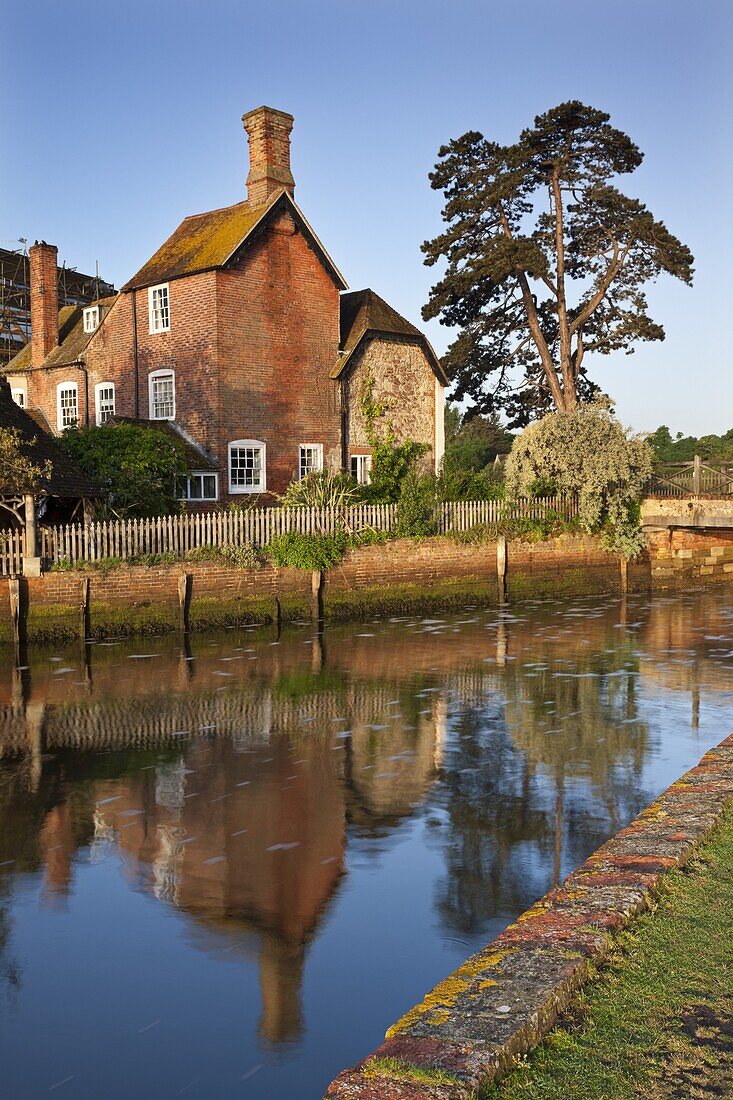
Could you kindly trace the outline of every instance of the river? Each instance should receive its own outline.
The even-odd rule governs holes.
[[[0,656],[0,1060],[3,1096],[17,1100],[54,1096],[95,1100],[184,1097],[318,1100],[332,1076],[376,1047],[388,1026],[431,987],[562,878],[733,728],[733,597],[722,590],[669,596],[559,600],[354,624],[313,636],[310,625],[228,631],[223,634],[99,643],[21,653],[19,669],[7,649]]]

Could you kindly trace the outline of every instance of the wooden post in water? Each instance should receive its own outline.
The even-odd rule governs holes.
[[[191,574],[183,572],[178,576],[178,592],[179,608],[180,628],[183,634],[189,630],[189,612],[190,600]]]
[[[311,584],[311,613],[312,621],[319,627],[322,625],[324,617],[323,595],[324,579],[323,571],[319,570],[313,570]]]
[[[13,636],[13,644],[17,654],[20,644],[20,582],[18,577],[10,577],[8,581],[8,585],[10,609],[10,614]]]
[[[498,595],[499,603],[503,605],[506,601],[506,578],[507,556],[507,541],[505,536],[500,534],[497,540],[497,573]]]
[[[86,575],[82,580],[80,598],[80,620],[81,635],[83,642],[90,635],[90,578]]]
[[[621,590],[622,594],[628,593],[628,560],[624,557],[620,557],[620,568]]]

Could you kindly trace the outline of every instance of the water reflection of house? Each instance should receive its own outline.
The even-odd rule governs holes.
[[[135,884],[195,919],[199,947],[227,935],[234,945],[257,940],[262,1003],[261,1033],[270,1042],[286,1041],[300,1032],[300,992],[305,954],[344,873],[348,821],[358,822],[360,829],[381,830],[412,811],[436,776],[444,730],[445,704],[432,693],[416,723],[396,714],[394,685],[338,679],[318,691],[318,681],[295,689],[296,679],[253,678],[247,686],[213,690],[207,677],[176,693],[166,691],[162,663],[156,667],[156,683],[164,689],[129,698],[116,681],[94,671],[90,690],[59,690],[59,702],[43,707],[30,684],[0,714],[0,744],[15,754],[24,745],[38,812],[38,862],[44,867],[48,897],[62,899],[71,886],[74,856],[80,845],[115,843]],[[114,749],[156,749],[155,754],[116,757]],[[10,828],[0,849],[5,852],[14,831]]]

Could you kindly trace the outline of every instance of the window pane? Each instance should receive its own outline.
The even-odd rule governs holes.
[[[184,500],[188,499],[188,477],[180,477],[176,479],[176,490],[175,494],[177,499]]]
[[[172,419],[174,415],[174,380],[172,374],[160,376],[152,379],[152,419]]]
[[[189,480],[190,492],[190,499],[194,500],[198,500],[202,499],[202,476],[195,474],[190,476]]]
[[[74,426],[78,421],[78,412],[77,391],[75,386],[61,387],[59,400],[60,414],[60,425],[62,429]]]
[[[216,477],[213,475],[205,475],[203,478],[203,498],[212,500],[216,498],[217,494],[216,489]]]
[[[230,469],[231,483],[235,486],[254,489],[261,487],[262,461],[262,447],[231,447]]]
[[[300,479],[311,473],[322,470],[322,446],[319,444],[312,445],[301,445],[299,451],[299,473]]]

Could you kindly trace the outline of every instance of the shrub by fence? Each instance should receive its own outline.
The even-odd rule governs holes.
[[[355,533],[369,529],[390,534],[396,525],[397,504],[358,504],[342,509],[326,509],[299,507],[236,510],[140,519],[115,520],[40,527],[41,557],[52,563],[96,562],[111,558],[124,560],[152,555],[171,554],[178,557],[198,548],[250,545],[261,548],[266,546],[277,536],[293,531],[309,534],[332,534],[341,529]],[[540,520],[554,513],[568,520],[577,514],[577,504],[573,499],[550,497],[507,504],[500,501],[467,501],[443,503],[441,507],[441,532],[462,531],[516,519]],[[20,572],[22,557],[22,536],[20,532],[0,533],[0,574]],[[9,542],[3,542],[5,535],[11,536]]]

